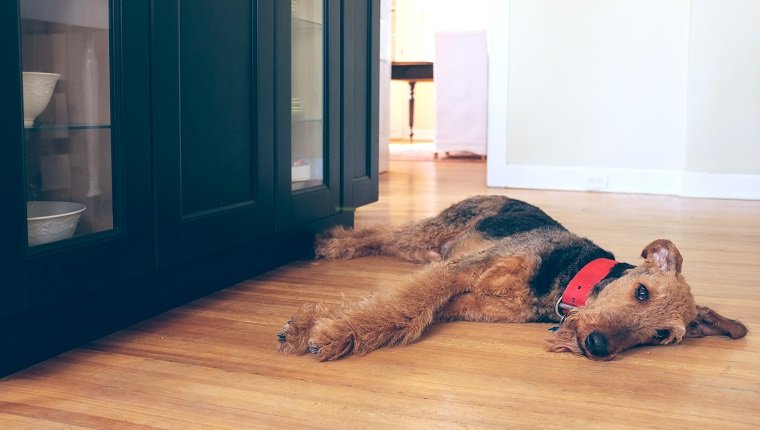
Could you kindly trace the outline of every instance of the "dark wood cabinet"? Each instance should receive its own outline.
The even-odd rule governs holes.
[[[15,353],[0,358],[0,375],[99,335],[310,253],[313,233],[334,224],[352,225],[354,208],[377,199],[377,91],[379,6],[377,1],[299,0],[234,0],[222,3],[200,0],[148,1],[89,0],[85,1],[24,0],[0,3],[0,57],[0,89],[7,106],[0,120],[3,143],[0,148],[0,191],[7,202],[0,218],[3,281],[0,285],[0,342]],[[29,200],[72,202],[86,207],[72,235],[36,245],[28,234]],[[60,75],[48,105],[35,119],[24,118],[24,84],[30,77],[22,70]],[[67,10],[87,4],[88,15]]]

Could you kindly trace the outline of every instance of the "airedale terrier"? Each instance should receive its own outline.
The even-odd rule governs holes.
[[[540,209],[525,202],[501,196],[476,196],[455,204],[434,217],[396,227],[379,226],[356,230],[334,229],[317,239],[316,256],[325,259],[345,259],[371,255],[387,255],[430,264],[398,289],[373,295],[359,302],[340,305],[304,304],[278,333],[279,350],[285,353],[313,353],[320,360],[332,360],[350,354],[364,354],[382,347],[409,344],[417,339],[434,322],[458,320],[492,322],[558,322],[560,327],[548,339],[547,350],[555,352],[567,351],[596,360],[608,360],[626,349],[643,344],[676,344],[684,337],[726,335],[734,339],[744,337],[748,330],[740,322],[726,318],[709,308],[696,305],[689,286],[682,275],[682,255],[670,240],[657,239],[642,250],[643,262],[637,266],[615,261],[614,256],[591,241],[573,234]]]

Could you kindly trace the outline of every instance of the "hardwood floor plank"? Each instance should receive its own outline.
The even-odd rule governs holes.
[[[463,197],[486,193],[505,194],[538,204],[567,227],[614,251],[620,259],[637,263],[641,248],[656,237],[672,238],[684,255],[684,272],[698,302],[745,321],[751,333],[738,341],[725,338],[687,339],[677,346],[637,348],[610,362],[601,363],[570,355],[545,352],[544,345],[550,324],[494,324],[458,322],[435,326],[413,345],[321,364],[309,356],[283,356],[276,351],[275,333],[302,302],[339,303],[395,287],[421,267],[382,256],[346,261],[297,261],[80,347],[0,381],[0,428],[195,429],[302,428],[486,428],[755,429],[760,418],[760,292],[756,280],[760,262],[760,202],[693,199],[659,196],[492,189],[485,188],[483,163],[446,161],[442,162],[393,162],[391,172],[381,177],[381,201],[357,211],[356,225],[402,222],[430,216]]]

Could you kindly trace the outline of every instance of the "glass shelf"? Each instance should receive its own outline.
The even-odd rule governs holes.
[[[319,123],[323,123],[323,119],[321,118],[306,118],[302,119],[293,119],[292,123],[294,124]]]
[[[110,129],[112,125],[108,124],[95,124],[91,125],[83,124],[51,124],[49,125],[42,125],[31,127],[26,127],[25,130],[29,132],[61,131],[93,130],[98,129]]]
[[[292,21],[292,26],[299,28],[306,28],[310,27],[315,29],[319,29],[321,30],[323,26],[323,22],[314,18],[306,18],[293,16]]]

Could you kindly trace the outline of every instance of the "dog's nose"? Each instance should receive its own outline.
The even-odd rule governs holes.
[[[596,357],[606,357],[609,353],[607,340],[605,336],[597,331],[594,331],[589,334],[585,340],[585,347],[589,353]]]

